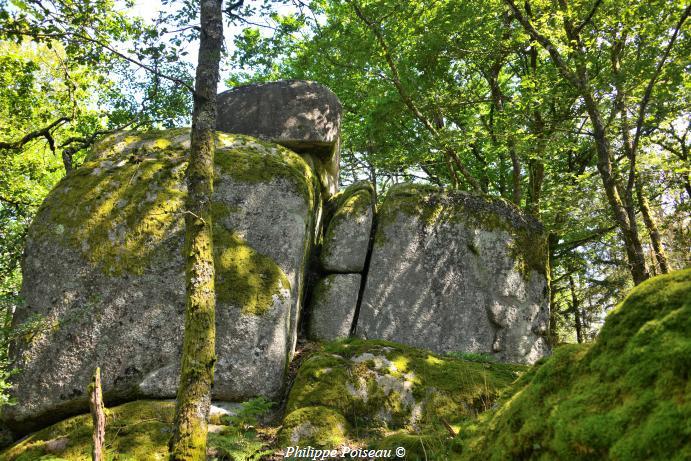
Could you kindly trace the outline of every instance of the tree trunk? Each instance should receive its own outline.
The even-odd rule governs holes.
[[[90,384],[88,388],[90,409],[93,423],[93,434],[92,461],[103,461],[105,458],[104,452],[105,440],[105,427],[106,423],[101,384],[100,373],[100,368],[96,368]]]
[[[577,340],[579,344],[583,343],[583,329],[580,308],[577,296],[575,290],[575,285],[572,277],[570,274],[569,279],[571,296],[572,300],[572,304],[571,308],[574,314],[575,325]]]
[[[594,92],[590,86],[587,70],[584,64],[584,54],[583,45],[578,33],[578,29],[573,27],[569,19],[565,18],[565,30],[576,55],[575,71],[571,69],[556,46],[545,36],[539,33],[516,5],[515,0],[505,0],[517,19],[534,40],[541,44],[550,55],[553,62],[564,79],[575,88],[583,99],[590,120],[593,126],[593,134],[598,155],[597,168],[602,180],[606,195],[614,216],[615,221],[622,234],[630,271],[635,284],[638,284],[649,278],[642,246],[638,233],[636,220],[632,218],[630,203],[628,203],[628,210],[621,198],[615,177],[612,172],[612,155],[603,120],[595,98]],[[635,169],[635,164],[630,166]]]
[[[643,248],[638,233],[636,219],[631,219],[622,200],[612,171],[611,158],[611,151],[601,116],[592,95],[585,91],[581,92],[592,124],[598,158],[597,168],[602,180],[606,195],[614,216],[615,221],[623,236],[625,249],[634,284],[639,284],[650,277],[646,266]]]
[[[645,194],[639,177],[637,177],[635,186],[639,206],[644,222],[649,233],[656,261],[659,267],[659,272],[665,274],[669,272],[669,268],[666,256],[662,244],[661,237],[654,218],[651,212],[649,203]]]
[[[201,461],[206,459],[207,423],[214,374],[215,352],[215,298],[211,198],[213,189],[214,135],[216,116],[216,98],[221,51],[223,43],[222,0],[202,0],[200,14],[201,22],[200,45],[196,74],[191,136],[191,150],[187,173],[187,196],[185,222],[186,228],[184,254],[186,261],[186,304],[182,359],[173,434],[170,444],[170,459],[174,461],[190,460]]]
[[[521,191],[521,169],[519,160],[516,152],[514,140],[510,139],[508,143],[509,152],[512,163],[512,201],[516,204],[519,208],[521,204],[522,189]]]

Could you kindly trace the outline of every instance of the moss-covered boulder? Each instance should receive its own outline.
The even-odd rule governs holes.
[[[444,191],[432,186],[405,184],[391,188],[379,210],[374,245],[356,331],[357,336],[368,339],[386,339],[440,352],[490,353],[502,361],[533,363],[549,351],[546,336],[549,317],[547,267],[548,262],[547,237],[540,223],[501,199],[480,196],[458,191]]]
[[[148,133],[121,133],[108,138],[94,149],[83,165],[65,177],[47,197],[30,228],[23,264],[25,306],[16,312],[14,324],[31,323],[33,332],[15,342],[12,352],[20,372],[12,377],[16,405],[3,410],[3,416],[19,433],[86,409],[85,390],[94,367],[101,366],[106,401],[130,399],[140,396],[175,397],[183,323],[185,282],[182,249],[184,237],[183,203],[186,195],[184,176],[189,146],[188,129]],[[307,254],[314,239],[314,211],[320,201],[318,182],[305,160],[286,148],[245,136],[218,134],[213,202],[217,305],[217,356],[214,396],[227,401],[259,395],[276,396],[281,390],[285,368],[294,348]]]
[[[293,445],[335,448],[334,439],[352,446],[379,446],[386,437],[400,435],[447,440],[449,427],[458,428],[461,423],[492,406],[500,391],[511,383],[525,370],[525,366],[486,362],[474,362],[435,354],[431,352],[384,341],[351,340],[329,343],[302,363],[290,392],[286,406],[286,414],[280,439]],[[326,418],[306,416],[322,413],[326,414],[331,424],[321,424]]]
[[[347,441],[348,422],[338,411],[322,406],[309,406],[294,411],[287,415],[283,422],[278,442],[281,447],[298,446],[306,446],[330,448],[339,447]]]
[[[570,345],[557,348],[552,357],[519,379],[497,409],[481,416],[480,420],[463,428],[459,440],[463,447],[463,460],[537,459],[542,460],[691,460],[691,383],[688,378],[691,367],[691,268],[651,279],[634,289],[628,296],[608,317],[595,343],[591,345]]]
[[[368,250],[374,214],[374,191],[371,183],[363,182],[351,186],[332,198],[327,206],[329,214],[327,217],[328,221],[324,235],[322,250],[320,256],[323,269],[327,272],[346,273],[355,273],[363,271]]]

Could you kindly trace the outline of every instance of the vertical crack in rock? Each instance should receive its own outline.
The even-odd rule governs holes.
[[[361,282],[354,316],[350,331],[350,336],[354,336],[356,333],[360,309],[368,278],[368,274],[370,266],[372,252],[373,250],[378,220],[378,214],[376,205],[377,203],[377,193],[375,189],[372,195],[372,225],[369,238],[367,251],[361,278]]]

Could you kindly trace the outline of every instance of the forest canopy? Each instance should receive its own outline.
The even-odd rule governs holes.
[[[363,179],[373,181],[380,196],[394,183],[412,181],[500,197],[540,219],[550,234],[551,308],[551,342],[587,342],[595,336],[605,312],[621,300],[627,290],[650,276],[689,266],[691,245],[690,74],[689,5],[679,1],[581,1],[445,0],[425,2],[400,0],[268,1],[237,4],[226,41],[222,78],[227,87],[283,79],[313,79],[331,88],[343,102],[341,182],[344,186]],[[66,174],[80,164],[91,145],[102,136],[120,130],[182,126],[190,123],[192,70],[184,47],[199,36],[191,3],[163,0],[161,15],[145,19],[132,14],[133,2],[61,0],[51,1],[0,1],[0,306],[4,317],[2,345],[14,335],[9,324],[14,306],[20,302],[20,262],[27,229],[46,194]]]

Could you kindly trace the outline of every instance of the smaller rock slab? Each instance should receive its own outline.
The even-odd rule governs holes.
[[[324,236],[324,241],[320,258],[324,270],[328,272],[349,273],[361,272],[364,268],[366,258],[368,250],[374,212],[373,207],[373,186],[369,183],[357,183],[332,199],[332,206],[335,210],[330,220]]]
[[[348,337],[350,332],[355,313],[361,281],[361,274],[334,274],[321,279],[316,286],[312,299],[311,308],[310,331],[311,337],[318,340],[329,341]]]

